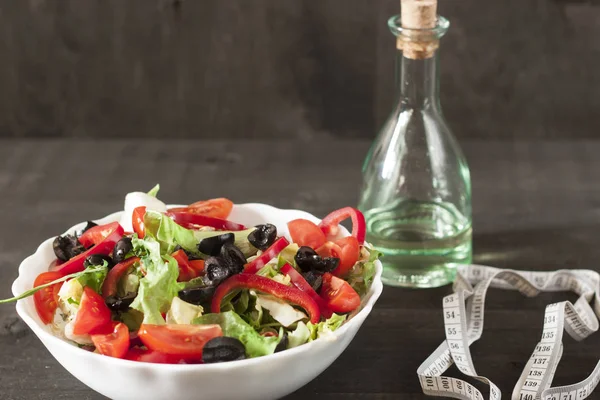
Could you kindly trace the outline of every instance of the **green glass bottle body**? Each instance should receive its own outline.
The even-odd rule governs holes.
[[[439,40],[447,31],[449,22],[440,16],[436,28],[420,30],[402,29],[398,15],[390,19],[388,24],[400,43],[420,43],[426,54],[415,57],[413,51],[407,56],[406,46],[397,53],[396,81],[398,96],[393,111],[384,124],[366,158],[363,167],[363,182],[359,206],[367,221],[367,241],[383,252],[383,280],[386,285],[413,287],[436,287],[454,281],[457,265],[470,263],[472,257],[471,190],[469,168],[458,143],[444,119],[439,98]]]

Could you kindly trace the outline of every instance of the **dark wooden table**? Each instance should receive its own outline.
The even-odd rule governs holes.
[[[335,208],[356,203],[360,179],[360,166],[370,143],[363,141],[270,142],[266,141],[115,141],[0,141],[0,297],[8,297],[21,260],[33,252],[40,241],[59,233],[79,221],[98,218],[121,208],[126,191],[147,190],[160,181],[163,201],[186,203],[207,197],[226,196],[237,202],[265,202],[280,207],[301,208],[320,216]],[[474,235],[475,262],[502,267],[542,270],[562,268],[588,268],[598,270],[600,214],[600,141],[576,142],[485,142],[463,142],[473,175]],[[386,288],[372,313],[345,353],[323,374],[287,399],[423,399],[415,370],[443,339],[441,298],[450,291],[449,286],[431,290],[409,290]],[[545,304],[568,297],[557,293],[528,300],[517,293],[492,290],[488,300],[484,338],[471,347],[478,372],[493,379],[507,398],[540,335]],[[58,364],[17,315],[12,304],[0,306],[0,399],[78,400],[103,398],[73,378]],[[580,344],[566,338],[564,355],[554,384],[575,383],[590,374],[600,354],[600,335],[595,335]]]

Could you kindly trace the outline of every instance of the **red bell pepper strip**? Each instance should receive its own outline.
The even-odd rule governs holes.
[[[108,273],[103,283],[102,288],[102,296],[106,299],[107,297],[115,295],[117,292],[117,287],[118,283],[128,269],[134,264],[140,260],[138,257],[131,257],[114,266]]]
[[[179,225],[189,229],[193,229],[198,225],[212,227],[218,230],[239,231],[247,229],[244,225],[227,220],[214,217],[206,216],[183,211],[167,211],[165,214],[175,221]]]
[[[321,315],[318,304],[306,293],[294,287],[285,285],[268,278],[259,275],[245,274],[237,274],[229,278],[218,286],[214,294],[211,305],[211,312],[216,313],[220,312],[222,299],[230,292],[237,289],[253,289],[261,292],[270,294],[284,300],[302,307],[309,315],[311,323],[319,323]]]
[[[89,256],[95,254],[109,255],[113,250],[116,243],[122,238],[124,231],[118,222],[112,222],[112,230],[103,240],[92,247],[85,252],[80,254],[57,267],[56,271],[60,273],[64,276],[70,274],[82,271],[84,270],[84,260]]]
[[[352,235],[358,240],[359,244],[363,244],[366,236],[366,224],[364,216],[358,209],[350,207],[345,207],[332,212],[323,219],[319,225],[322,231],[328,236],[335,236],[339,231],[339,224],[348,218],[352,218]]]
[[[331,318],[332,312],[328,307],[324,299],[320,297],[317,293],[301,274],[289,264],[285,264],[280,270],[283,274],[290,276],[291,281],[294,286],[300,290],[306,293],[318,304],[321,314],[326,318]]]
[[[243,273],[255,274],[265,265],[271,260],[275,257],[284,249],[290,244],[287,239],[283,237],[280,237],[266,250],[259,256],[249,263],[245,265]]]

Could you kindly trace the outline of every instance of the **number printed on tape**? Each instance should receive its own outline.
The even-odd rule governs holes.
[[[600,381],[600,362],[585,380],[568,386],[550,387],[562,352],[562,338],[564,330],[576,340],[582,340],[599,329],[600,305],[600,274],[591,270],[562,270],[550,272],[505,270],[479,265],[459,266],[454,288],[456,292],[443,298],[445,340],[438,348],[419,368],[417,372],[423,391],[426,395],[474,400],[485,399],[480,391],[468,382],[442,375],[453,362],[463,374],[490,385],[489,400],[500,400],[502,395],[496,385],[485,377],[476,375],[469,346],[482,336],[485,299],[488,287],[518,290],[526,296],[534,296],[541,292],[554,291],[573,291],[581,297],[574,305],[567,301],[548,304],[543,317],[543,327],[539,341],[514,388],[511,400],[580,400],[590,397]]]

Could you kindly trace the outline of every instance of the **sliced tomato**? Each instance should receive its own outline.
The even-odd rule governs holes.
[[[196,360],[201,358],[202,354],[202,350],[206,342],[215,337],[223,336],[221,327],[215,324],[207,325],[194,325],[178,324],[156,325],[142,324],[138,332],[140,338],[146,347],[151,350],[167,354],[181,356],[186,359]]]
[[[336,313],[347,313],[354,310],[360,306],[360,297],[356,291],[351,287],[349,283],[329,273],[325,273],[323,276],[323,281],[320,293],[321,296],[325,301],[330,310]]]
[[[188,257],[184,250],[180,249],[170,255],[177,261],[179,269],[179,275],[177,281],[180,282],[186,282],[200,275],[200,273],[191,265]],[[202,271],[204,262],[201,259],[202,263]]]
[[[124,358],[133,361],[153,363],[168,364],[177,364],[182,362],[182,358],[180,357],[163,353],[147,349],[142,349],[138,347],[132,347],[126,354]]]
[[[138,257],[131,257],[116,265],[110,270],[109,270],[105,279],[102,286],[102,296],[106,299],[107,297],[115,295],[117,292],[118,283],[130,267],[140,260]]]
[[[336,240],[335,243],[341,250],[340,257],[340,264],[332,273],[339,277],[344,277],[350,270],[355,264],[358,260],[360,252],[360,246],[358,241],[354,236],[349,236]]]
[[[170,212],[184,212],[217,218],[226,219],[233,209],[233,203],[231,200],[224,198],[216,198],[214,199],[199,201],[189,205],[188,207],[178,207],[169,209]]]
[[[104,298],[88,286],[85,286],[82,297],[80,302],[80,306],[75,319],[73,327],[73,333],[77,335],[104,333],[108,330],[110,331],[111,316],[111,312],[105,303]]]
[[[333,242],[327,241],[329,242],[326,242],[321,246],[319,248],[315,249],[316,253],[323,258],[330,257],[340,258],[341,260],[342,251],[341,247],[337,244]]]
[[[288,222],[288,227],[292,241],[300,246],[307,246],[316,249],[323,245],[326,241],[326,236],[318,226],[311,221],[304,219],[296,219]]]
[[[42,289],[34,293],[33,297],[37,313],[44,324],[48,324],[52,322],[58,305],[58,293],[63,283],[58,283]],[[33,286],[36,287],[46,284],[63,277],[63,274],[55,271],[50,271],[48,272],[44,272],[37,276]]]
[[[112,321],[111,326],[112,332],[105,334],[97,334],[91,335],[91,339],[99,353],[108,356],[118,358],[124,358],[129,348],[130,340],[129,335],[129,331],[126,325],[120,322]]]
[[[141,206],[134,209],[132,213],[132,224],[134,232],[138,234],[138,238],[144,238],[145,234],[144,216],[146,212],[146,207]]]
[[[113,232],[117,229],[118,222],[115,222],[107,224],[94,226],[86,231],[79,237],[79,241],[86,249],[91,247],[91,246],[99,244]]]
[[[189,262],[188,262],[191,267],[195,272],[196,276],[200,276],[204,271],[205,265],[205,261],[203,260],[189,260]]]

